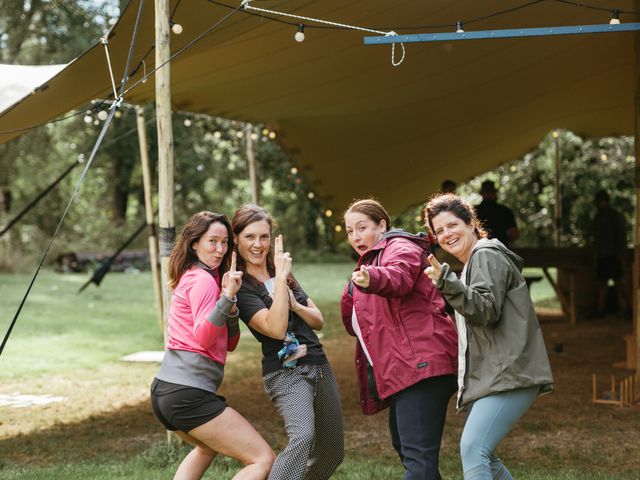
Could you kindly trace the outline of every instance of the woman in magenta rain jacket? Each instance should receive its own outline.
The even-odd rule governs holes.
[[[383,207],[373,199],[355,201],[345,212],[345,224],[349,242],[360,255],[358,265],[344,290],[341,302],[341,316],[347,332],[356,337],[356,370],[360,388],[360,401],[365,414],[372,414],[390,405],[389,422],[393,445],[405,466],[405,479],[439,479],[438,458],[448,401],[456,389],[457,355],[457,336],[451,318],[444,312],[445,302],[440,293],[422,272],[428,266],[429,244],[425,236],[413,235],[400,230],[388,230],[389,218]]]

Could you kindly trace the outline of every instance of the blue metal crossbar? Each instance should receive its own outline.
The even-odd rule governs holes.
[[[634,31],[640,30],[640,23],[626,23],[622,24],[607,24],[585,25],[554,27],[513,29],[491,30],[460,32],[446,32],[442,33],[381,36],[369,36],[364,38],[364,45],[376,45],[398,43],[436,42],[445,41],[474,40],[480,39],[526,37],[583,34]]]

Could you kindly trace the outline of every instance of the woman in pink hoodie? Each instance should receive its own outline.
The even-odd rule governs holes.
[[[169,283],[173,291],[169,315],[167,346],[161,368],[151,386],[151,401],[154,413],[163,425],[195,448],[182,460],[174,479],[200,479],[218,453],[237,459],[245,465],[233,479],[266,479],[275,458],[273,451],[256,430],[235,410],[227,406],[225,398],[216,393],[222,381],[227,352],[234,350],[239,340],[238,311],[236,307],[236,293],[242,284],[242,272],[237,272],[230,221],[224,215],[203,211],[192,216],[184,228],[173,249],[169,262]]]

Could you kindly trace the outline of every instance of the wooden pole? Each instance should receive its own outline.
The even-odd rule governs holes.
[[[640,261],[640,33],[635,32],[635,67],[636,93],[634,102],[635,164],[635,185],[636,199],[635,222],[634,249],[634,256],[632,276],[633,300],[633,332],[635,337],[636,363],[635,367],[637,372],[640,372]],[[640,8],[640,0],[634,0],[633,4],[635,9]]]
[[[257,204],[259,203],[259,187],[257,177],[257,171],[254,148],[252,135],[253,131],[251,123],[247,123],[245,127],[246,147],[246,152],[249,171],[251,190],[251,195],[252,203]]]
[[[156,115],[158,140],[159,212],[159,246],[163,291],[163,325],[165,344],[167,340],[167,323],[171,293],[168,286],[168,269],[169,259],[175,238],[174,202],[173,147],[170,78],[170,62],[155,72]],[[155,0],[155,65],[160,66],[170,59],[170,25],[169,0]],[[167,430],[167,439],[170,444],[177,442],[178,436]]]
[[[159,266],[159,257],[154,215],[154,209],[152,197],[151,171],[150,166],[146,128],[146,124],[144,114],[144,108],[140,106],[136,106],[136,115],[142,171],[146,221],[148,229],[148,239],[150,260],[155,298],[158,323],[160,330],[164,334],[163,306],[161,274]]]
[[[555,196],[555,246],[559,248],[561,241],[561,217],[562,213],[561,208],[560,174],[560,163],[561,159],[560,157],[559,132],[555,130],[552,135],[554,139],[555,153],[555,180],[554,184]]]

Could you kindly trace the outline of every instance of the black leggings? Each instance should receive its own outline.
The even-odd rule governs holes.
[[[405,468],[404,480],[440,480],[439,466],[439,453],[449,399],[457,389],[457,378],[453,375],[445,375],[425,379],[393,395],[390,402],[389,423],[393,445],[398,454]]]

